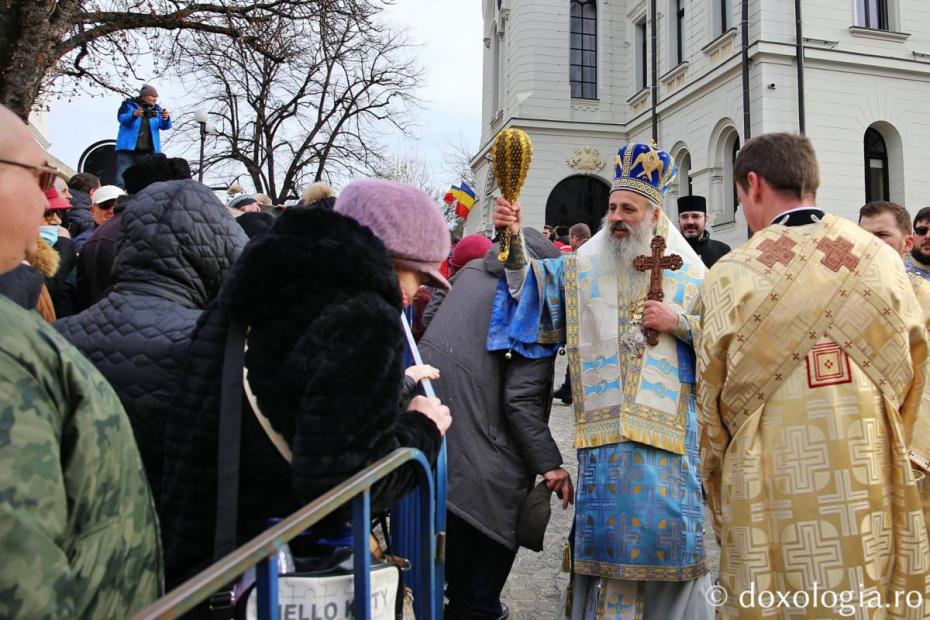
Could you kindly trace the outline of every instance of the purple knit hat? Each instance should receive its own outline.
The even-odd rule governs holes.
[[[450,231],[438,207],[427,194],[413,187],[381,179],[367,179],[354,182],[344,189],[336,202],[335,211],[352,218],[370,229],[385,245],[392,258],[398,265],[428,275],[432,286],[449,288],[449,284],[439,271],[440,264],[448,255],[450,248]]]

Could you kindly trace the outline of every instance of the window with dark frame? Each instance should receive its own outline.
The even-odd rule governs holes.
[[[636,62],[637,72],[635,77],[637,91],[645,89],[647,85],[648,65],[648,46],[646,26],[647,26],[645,18],[636,24],[636,32],[637,54]]]
[[[866,202],[890,200],[888,155],[885,141],[881,134],[873,128],[868,128],[864,135],[865,181]]]
[[[719,24],[720,28],[718,34],[723,34],[729,29],[731,16],[730,0],[719,0],[720,20]]]
[[[570,72],[571,94],[572,98],[589,99],[597,99],[597,13],[596,0],[571,0],[570,9],[571,28],[570,63]]]
[[[890,30],[889,11],[889,0],[856,0],[856,25],[861,27],[879,30]]]
[[[675,0],[676,4],[675,18],[676,20],[676,50],[677,64],[681,64],[684,60],[684,39],[685,7],[684,0]]]

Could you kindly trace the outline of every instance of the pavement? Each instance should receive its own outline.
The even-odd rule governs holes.
[[[564,511],[554,495],[552,501],[552,515],[544,541],[543,552],[536,553],[526,549],[520,549],[501,598],[511,609],[510,620],[549,620],[555,618],[563,594],[568,584],[568,574],[561,572],[563,548],[570,530],[573,513],[573,505]],[[556,399],[552,407],[550,419],[550,429],[565,461],[563,467],[570,472],[573,482],[577,480],[577,465],[576,452],[572,448],[574,433],[574,414],[571,406],[566,406]],[[709,512],[705,518],[705,537],[706,559],[709,570],[716,576],[719,569],[719,549],[716,544]],[[556,367],[556,387],[560,385],[565,373],[566,356],[559,356]]]

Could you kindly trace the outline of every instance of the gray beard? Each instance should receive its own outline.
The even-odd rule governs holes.
[[[608,236],[608,247],[610,251],[611,258],[604,267],[612,270],[619,276],[630,277],[641,273],[634,270],[633,263],[634,259],[641,255],[651,256],[651,241],[653,237],[653,228],[652,223],[648,217],[638,224],[629,228],[630,234],[626,239],[620,239],[613,236],[610,224],[605,216],[602,226],[607,228]]]

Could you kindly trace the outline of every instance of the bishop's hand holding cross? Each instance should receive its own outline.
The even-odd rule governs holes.
[[[674,271],[682,268],[683,262],[681,257],[674,254],[667,256],[663,256],[666,246],[665,238],[658,234],[653,239],[650,245],[652,252],[651,256],[639,256],[634,259],[633,266],[637,271],[650,271],[650,282],[647,297],[647,312],[651,310],[668,315],[671,311],[666,305],[661,303],[665,297],[662,286],[662,272],[666,269]],[[651,346],[658,344],[658,330],[649,326],[644,313],[644,323],[647,343]]]

